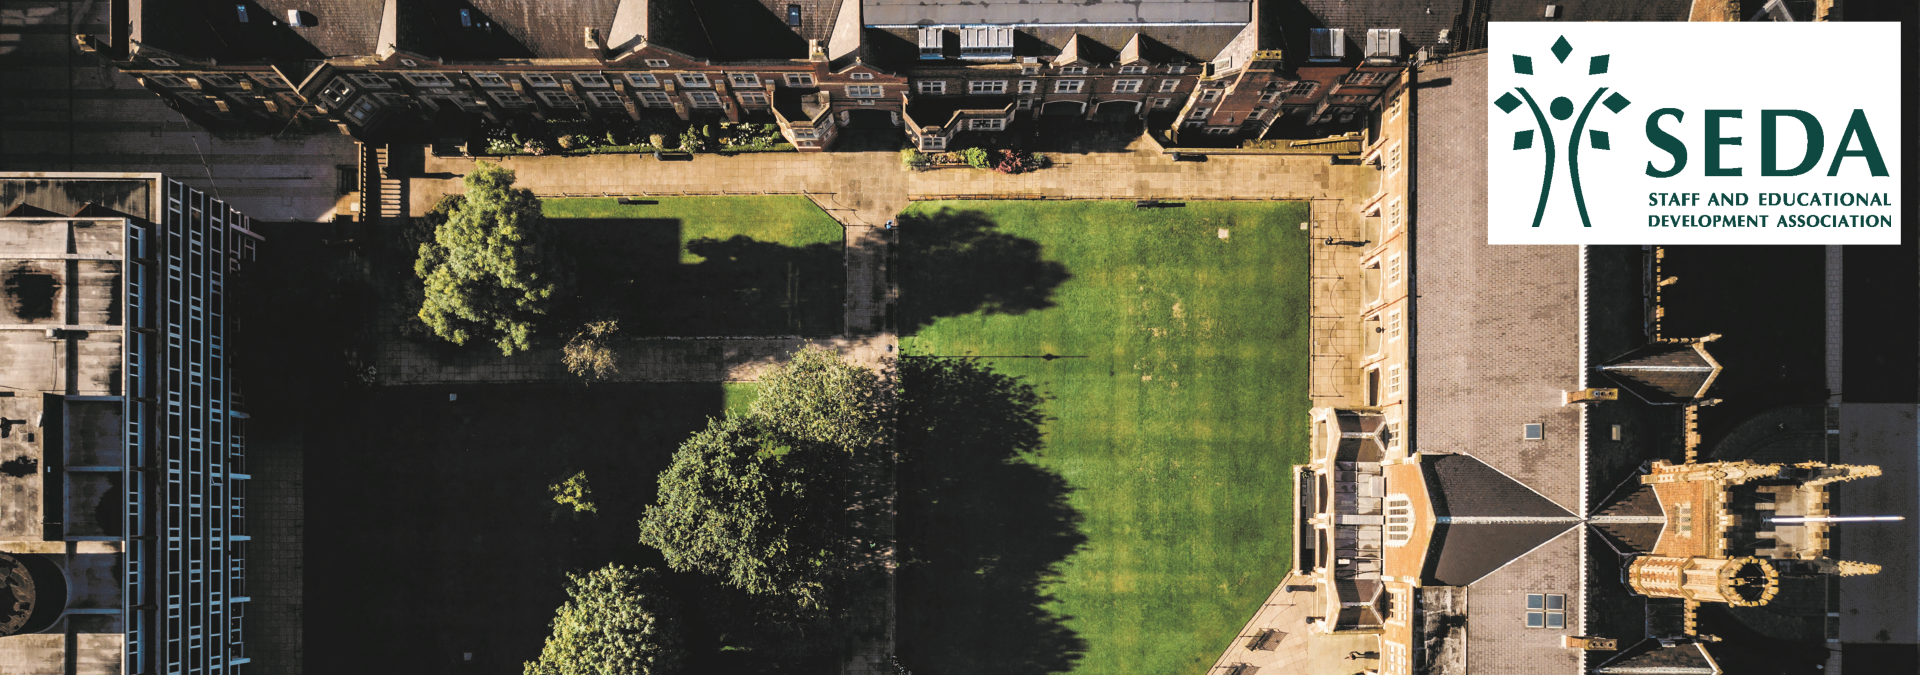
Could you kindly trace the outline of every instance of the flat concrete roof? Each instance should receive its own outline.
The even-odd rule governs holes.
[[[1088,2],[1084,0],[863,0],[863,18],[866,25],[1048,24],[1103,23],[1147,24],[1160,23],[1246,23],[1252,19],[1252,0],[1130,0],[1126,2]]]

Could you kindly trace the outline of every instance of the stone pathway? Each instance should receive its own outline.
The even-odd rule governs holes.
[[[1364,307],[1360,263],[1364,248],[1336,243],[1364,240],[1357,200],[1316,199],[1311,202],[1310,377],[1309,395],[1315,406],[1346,407],[1364,405],[1359,365],[1365,356],[1361,316]]]

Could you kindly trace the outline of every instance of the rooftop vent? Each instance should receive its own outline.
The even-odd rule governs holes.
[[[1438,44],[1450,44],[1451,29],[1442,29],[1438,32],[1437,41]]]
[[[317,26],[318,22],[317,17],[311,13],[295,9],[288,9],[286,22],[291,26],[304,27],[308,27]]]
[[[1012,27],[994,26],[964,27],[960,29],[961,45],[961,58],[980,60],[1010,60],[1013,56],[1013,31]]]
[[[1311,43],[1310,60],[1321,61],[1338,61],[1344,57],[1344,29],[1311,29]]]
[[[1549,4],[1545,6],[1544,15],[1545,18],[1556,18],[1559,13],[1559,5]]]
[[[944,29],[937,27],[923,27],[918,30],[919,58],[925,60],[935,60],[944,58],[944,45],[945,33]]]

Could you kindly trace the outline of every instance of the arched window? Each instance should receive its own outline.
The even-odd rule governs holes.
[[[1413,527],[1413,520],[1411,500],[1405,494],[1394,494],[1387,497],[1385,508],[1385,537],[1388,546],[1403,546],[1410,540]]]

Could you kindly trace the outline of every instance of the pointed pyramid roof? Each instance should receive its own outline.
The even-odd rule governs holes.
[[[1622,355],[1599,367],[1600,372],[1637,396],[1652,404],[1677,404],[1705,397],[1707,390],[1723,368],[1706,350],[1705,344],[1718,336],[1710,337],[1683,343],[1665,343],[1648,345]]]
[[[1619,551],[1640,553],[1651,552],[1658,543],[1666,524],[1664,511],[1653,488],[1639,483],[1637,474],[1628,478],[1595,513],[1591,525],[1610,538]]]
[[[1721,671],[1698,643],[1690,643],[1664,646],[1656,639],[1648,638],[1603,662],[1594,672],[1603,675],[1634,673],[1666,673],[1674,675],[1717,675]]]

